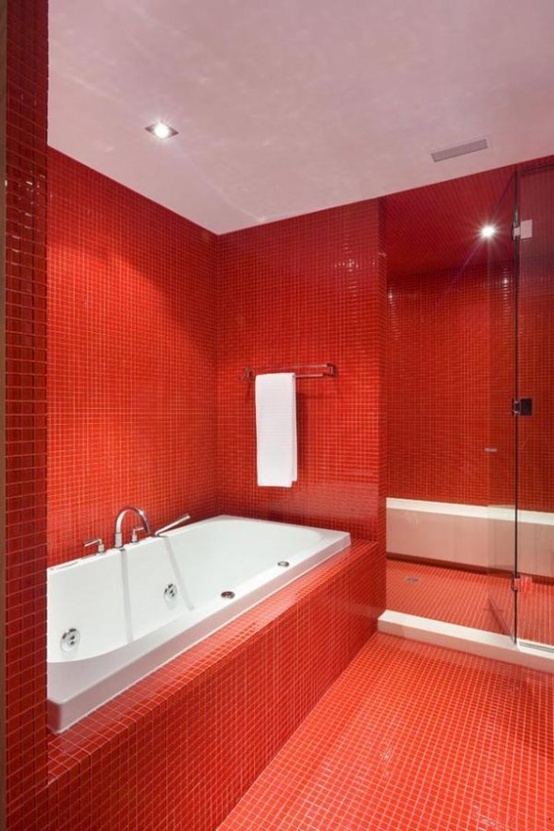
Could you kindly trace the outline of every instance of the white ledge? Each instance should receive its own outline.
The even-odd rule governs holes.
[[[407,614],[387,609],[378,620],[378,630],[385,633],[448,648],[545,672],[554,673],[554,651],[528,645],[515,644],[508,636],[486,631]]]

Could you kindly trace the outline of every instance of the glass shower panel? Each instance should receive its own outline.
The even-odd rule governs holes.
[[[554,647],[554,324],[554,168],[550,167],[520,173],[518,188],[519,224],[519,251],[517,363],[518,431],[517,454],[517,543],[519,580],[518,591],[518,640]]]
[[[488,461],[489,520],[488,524],[489,546],[489,604],[499,630],[516,640],[517,595],[513,590],[513,578],[516,568],[516,458],[517,422],[512,413],[516,373],[516,354],[515,347],[516,325],[517,273],[512,234],[515,202],[515,177],[509,183],[496,208],[493,223],[497,233],[489,240],[488,259],[488,276],[490,307],[490,381],[489,435],[488,446],[484,448]]]

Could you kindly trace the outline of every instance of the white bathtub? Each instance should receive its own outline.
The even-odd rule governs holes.
[[[513,529],[514,508],[479,506],[390,498],[387,501],[387,551],[391,553],[430,559],[469,566],[506,568],[510,564],[514,543]],[[519,570],[527,574],[554,577],[554,514],[544,512],[518,511],[518,540]]]
[[[162,538],[149,538],[125,547],[125,551],[113,550],[48,569],[48,725],[55,734],[63,731],[93,710],[293,580],[350,545],[349,533],[226,516],[220,516],[169,532]],[[234,592],[233,599],[220,596],[225,592]]]

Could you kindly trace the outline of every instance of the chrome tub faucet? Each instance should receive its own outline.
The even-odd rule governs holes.
[[[125,506],[118,515],[115,523],[114,542],[114,548],[123,549],[123,537],[122,528],[123,520],[127,512],[131,512],[137,515],[139,518],[147,536],[151,536],[151,529],[147,518],[143,510],[134,506]]]

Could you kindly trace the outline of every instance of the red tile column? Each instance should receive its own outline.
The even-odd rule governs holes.
[[[5,656],[7,829],[30,831],[45,824],[40,796],[46,786],[47,770],[45,712],[45,647],[46,485],[46,117],[47,93],[47,3],[43,0],[8,0],[6,6],[6,100],[5,307],[5,428],[6,432],[5,513],[6,556],[5,561]]]

